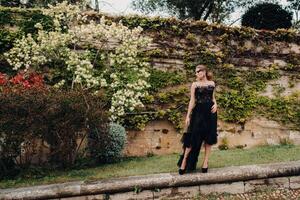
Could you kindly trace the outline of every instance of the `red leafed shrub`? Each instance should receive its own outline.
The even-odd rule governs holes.
[[[7,76],[4,74],[0,73],[0,86],[6,85],[8,81]]]
[[[19,73],[13,77],[9,78],[6,74],[0,73],[0,87],[2,87],[2,92],[11,92],[11,90],[26,89],[36,88],[40,88],[40,89],[45,87],[44,81],[42,75],[40,75],[34,72],[29,73],[25,73],[21,72]]]

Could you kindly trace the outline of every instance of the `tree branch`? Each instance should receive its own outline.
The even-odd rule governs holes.
[[[199,16],[197,18],[199,17],[200,20],[204,12],[207,8],[209,5],[211,1],[212,0],[206,0],[201,9],[199,12]]]
[[[213,10],[214,8],[214,0],[212,0],[210,3],[208,10],[206,14],[203,19],[205,22]]]

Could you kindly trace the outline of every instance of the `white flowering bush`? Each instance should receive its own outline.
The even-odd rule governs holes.
[[[68,5],[66,1],[55,6],[50,5],[48,9],[43,10],[44,14],[52,17],[54,21],[55,31],[44,31],[41,24],[35,24],[39,30],[37,36],[28,35],[16,41],[15,46],[5,55],[8,61],[14,70],[22,70],[27,71],[32,69],[42,71],[44,66],[55,70],[56,77],[54,85],[56,88],[78,85],[85,89],[92,89],[97,92],[101,88],[105,88],[111,96],[111,105],[110,112],[112,121],[121,122],[121,117],[127,112],[131,112],[139,106],[143,106],[140,99],[147,94],[147,90],[150,86],[147,80],[149,76],[148,67],[148,63],[139,57],[139,53],[151,42],[150,38],[141,35],[142,28],[138,27],[133,29],[130,29],[120,23],[108,22],[103,16],[98,24],[93,21],[88,21],[86,17],[77,5]],[[95,67],[96,62],[106,63],[104,67],[100,69]],[[98,51],[93,55],[91,49]]]

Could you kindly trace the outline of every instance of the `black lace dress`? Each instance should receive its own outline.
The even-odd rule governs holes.
[[[205,86],[196,86],[195,91],[195,105],[191,113],[190,123],[185,134],[183,136],[181,140],[183,144],[184,151],[186,147],[191,147],[192,149],[188,156],[187,165],[187,170],[194,170],[196,167],[201,146],[203,142],[212,145],[217,143],[217,110],[214,114],[211,111],[213,104],[213,92],[216,86],[210,85]],[[179,159],[178,165],[181,165],[182,159],[181,155],[181,162]]]

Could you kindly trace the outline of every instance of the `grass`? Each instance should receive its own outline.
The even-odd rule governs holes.
[[[139,157],[125,158],[122,162],[111,164],[107,164],[96,167],[81,169],[77,169],[61,171],[45,171],[42,177],[22,177],[11,180],[0,180],[0,188],[20,187],[45,184],[58,183],[70,181],[77,181],[82,180],[88,181],[118,177],[158,173],[169,172],[177,172],[177,167],[176,165],[179,154],[173,154],[169,155],[144,157]],[[253,164],[257,164],[300,160],[300,146],[288,145],[276,145],[272,146],[265,146],[249,149],[232,149],[220,151],[221,150],[216,150],[211,153],[209,164],[209,168],[217,168],[229,166],[236,166]],[[202,151],[200,157],[198,164],[199,169],[201,166],[203,155]]]

